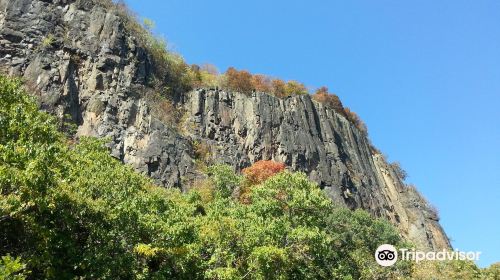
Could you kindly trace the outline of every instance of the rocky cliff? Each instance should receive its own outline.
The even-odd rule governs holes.
[[[352,208],[364,208],[376,216],[387,218],[398,227],[403,235],[422,248],[431,249],[450,248],[450,243],[439,223],[437,215],[415,189],[407,187],[392,166],[385,161],[384,157],[372,149],[367,136],[342,116],[307,96],[299,96],[282,99],[262,93],[249,95],[212,89],[200,89],[179,93],[174,97],[175,105],[158,110],[148,96],[148,82],[155,72],[150,55],[124,23],[124,17],[104,1],[84,0],[0,0],[0,70],[10,75],[23,77],[28,87],[37,95],[41,108],[77,125],[77,136],[109,137],[113,156],[147,174],[166,187],[184,187],[201,175],[196,171],[200,161],[228,163],[239,170],[260,159],[271,159],[285,163],[291,169],[306,172],[333,200]],[[163,115],[183,113],[178,123],[169,122]]]

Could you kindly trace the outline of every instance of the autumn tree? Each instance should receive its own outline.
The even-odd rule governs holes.
[[[272,94],[280,98],[284,97],[287,95],[286,92],[286,84],[283,80],[277,79],[273,79],[271,83],[272,85]]]
[[[272,89],[272,83],[270,78],[264,75],[260,74],[255,74],[257,75],[253,75],[252,80],[252,85],[255,91],[260,92],[271,93]]]
[[[244,70],[238,70],[232,67],[227,69],[225,74],[226,82],[226,87],[230,90],[236,91],[244,93],[251,93],[253,89],[252,80],[252,75],[248,71]]]
[[[253,184],[258,184],[264,181],[270,177],[284,170],[286,164],[277,162],[270,160],[262,160],[256,162],[251,166],[244,169],[242,172],[247,180]]]
[[[342,104],[342,103],[337,95],[330,93],[327,87],[323,86],[316,90],[315,94],[311,97],[315,100],[328,106],[332,108],[337,112],[344,114],[344,108]]]

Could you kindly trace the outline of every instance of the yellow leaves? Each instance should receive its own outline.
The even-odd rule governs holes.
[[[160,248],[154,247],[149,244],[144,244],[140,243],[142,244],[137,244],[134,248],[134,252],[140,256],[147,258],[152,258],[156,256],[157,256],[158,253],[162,251],[162,249]]]

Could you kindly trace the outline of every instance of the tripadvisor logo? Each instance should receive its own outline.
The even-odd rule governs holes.
[[[451,251],[444,250],[436,252],[431,251],[427,252],[413,250],[415,249],[400,248],[399,251],[392,245],[388,244],[383,244],[378,247],[375,253],[375,259],[378,264],[382,266],[391,266],[395,264],[399,257],[400,260],[405,260],[414,261],[418,263],[420,261],[429,261],[460,260],[468,260],[475,261],[479,260],[481,252],[473,251],[465,252],[457,250]]]
[[[379,265],[384,266],[391,266],[396,262],[398,258],[398,254],[396,248],[392,245],[388,244],[384,244],[380,246],[376,249],[375,255],[375,259]]]

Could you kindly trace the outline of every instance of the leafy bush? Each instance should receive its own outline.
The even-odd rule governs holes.
[[[494,263],[488,267],[483,270],[483,275],[485,279],[498,280],[500,279],[500,262],[496,262],[498,263]]]
[[[174,105],[173,101],[168,98],[169,94],[165,92],[152,91],[148,89],[144,89],[145,93],[144,95],[148,105],[151,109],[152,115],[157,118],[163,123],[167,125],[176,125],[180,122],[182,115],[182,111]]]
[[[288,96],[309,94],[307,88],[301,83],[293,80],[286,82],[280,79],[272,79],[264,75],[259,74],[253,75],[247,71],[243,70],[237,70],[231,66],[224,75],[224,86],[226,89],[240,92],[248,94],[254,91],[266,93],[282,98]]]
[[[46,48],[51,46],[55,41],[55,38],[53,34],[49,34],[45,37],[44,37],[41,43],[42,47]]]

